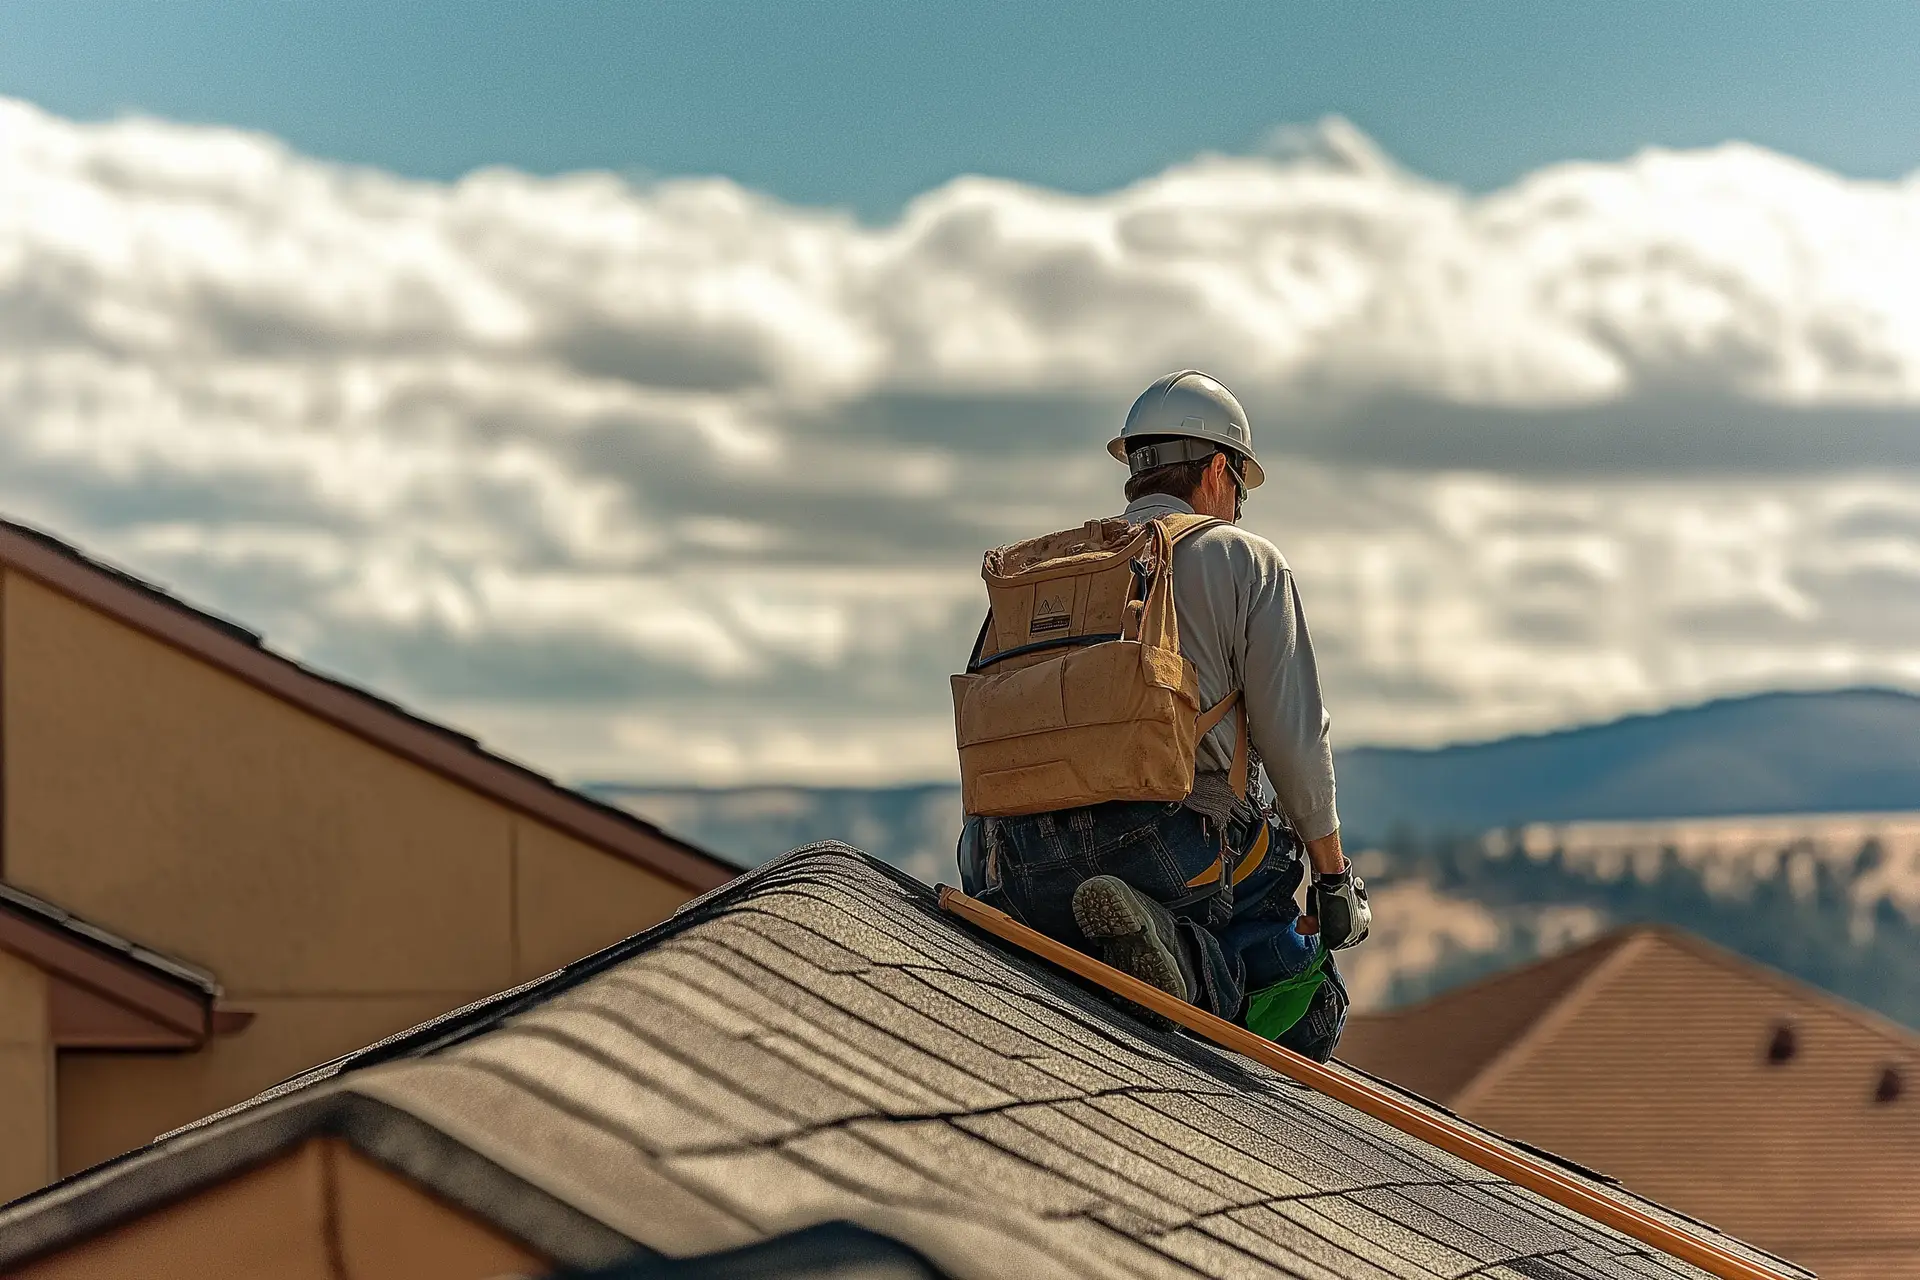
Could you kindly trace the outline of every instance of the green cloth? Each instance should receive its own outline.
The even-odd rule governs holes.
[[[1315,994],[1326,979],[1325,969],[1326,949],[1319,946],[1310,965],[1298,975],[1251,993],[1245,1021],[1247,1028],[1267,1039],[1276,1041],[1305,1014]]]

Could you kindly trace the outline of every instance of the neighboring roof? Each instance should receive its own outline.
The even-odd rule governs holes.
[[[27,960],[55,980],[51,992],[52,1033],[61,1048],[195,1048],[216,1032],[236,1028],[245,1016],[214,1008],[222,991],[213,974],[151,950],[76,917],[53,904],[8,885],[0,884],[0,949]]]
[[[1610,1173],[1644,1194],[1704,1217],[1806,1263],[1830,1280],[1920,1278],[1920,1047],[1920,1035],[1689,935],[1654,927],[1618,931],[1571,952],[1392,1013],[1354,1018],[1341,1045],[1342,1058],[1422,1092],[1493,1128],[1549,1147]]]
[[[523,766],[488,752],[471,738],[421,718],[376,695],[314,671],[265,647],[262,636],[230,621],[194,607],[134,575],[101,562],[45,532],[12,521],[0,520],[0,564],[220,669],[353,734],[539,820],[692,889],[705,891],[737,875],[741,868],[673,836],[627,812],[568,789]]]
[[[600,1265],[635,1247],[685,1257],[736,1247],[824,1221],[847,1220],[905,1243],[955,1277],[1298,1275],[1334,1280],[1474,1275],[1538,1280],[1700,1276],[1700,1272],[1210,1043],[1149,1027],[1110,998],[941,914],[927,886],[843,846],[813,846],[738,879],[647,932],[547,977],[300,1076],[249,1102],[0,1211],[0,1268],[84,1238],[318,1134],[332,1133],[566,1265]],[[1694,1223],[1686,1227],[1764,1264],[1779,1265]],[[1595,1181],[1600,1190],[1679,1224],[1686,1221]]]
[[[1556,956],[1453,989],[1429,1000],[1390,1013],[1350,1016],[1339,1046],[1339,1057],[1432,1100],[1451,1105],[1475,1078],[1539,1021],[1545,1012],[1592,973],[1630,935],[1615,932]]]

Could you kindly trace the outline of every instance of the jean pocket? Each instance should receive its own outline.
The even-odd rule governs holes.
[[[1221,863],[1217,844],[1210,840],[1199,818],[1189,811],[1184,815],[1156,816],[1154,820],[1110,827],[1097,833],[1094,861],[1104,871],[1114,874],[1165,902],[1186,898],[1209,881],[1219,884]]]
[[[997,819],[996,838],[1004,875],[1017,869],[1029,872],[1039,872],[1065,865],[1073,859],[1073,842],[1068,825],[1059,820],[1059,815],[1045,814],[1031,817]]]

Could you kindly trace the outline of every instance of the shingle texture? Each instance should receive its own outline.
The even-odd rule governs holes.
[[[1284,1276],[1336,1280],[1466,1276],[1636,1280],[1704,1274],[1209,1043],[1149,1028],[1107,998],[942,915],[926,888],[842,846],[804,849],[692,904],[668,923],[554,976],[335,1064],[0,1215],[0,1265],[9,1231],[33,1237],[31,1214],[59,1213],[67,1238],[101,1219],[87,1204],[129,1177],[182,1182],[166,1162],[195,1161],[210,1179],[223,1144],[258,1152],[266,1139],[327,1125],[499,1222],[518,1188],[647,1249],[680,1257],[734,1247],[824,1221],[847,1220],[910,1244],[952,1276]],[[569,1257],[564,1230],[530,1241],[568,1262],[596,1262],[591,1248]],[[501,1176],[454,1178],[446,1149]],[[396,1120],[387,1139],[365,1108]]]

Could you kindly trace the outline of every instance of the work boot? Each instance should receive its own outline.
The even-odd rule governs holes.
[[[1171,912],[1113,875],[1100,875],[1081,883],[1074,892],[1071,911],[1078,926],[1104,962],[1191,1004],[1196,984]]]

